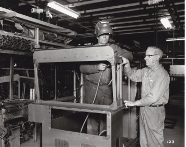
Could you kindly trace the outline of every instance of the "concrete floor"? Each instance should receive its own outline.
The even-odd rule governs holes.
[[[165,139],[164,143],[165,147],[184,147],[185,143],[184,138],[185,140],[185,137],[184,130],[185,132],[184,123],[185,118],[184,113],[184,107],[181,106],[184,105],[184,101],[176,100],[182,102],[181,104],[168,105],[166,108],[167,112],[166,121],[165,119],[165,124],[164,135]]]

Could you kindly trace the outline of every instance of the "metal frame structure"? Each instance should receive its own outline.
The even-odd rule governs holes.
[[[18,74],[14,74],[13,78],[13,82],[14,81],[18,82],[18,95],[17,96],[20,100],[21,96],[21,82],[28,83],[33,83],[34,79],[35,78],[23,76],[19,76]],[[2,76],[4,77],[0,77],[0,83],[6,83],[10,82],[11,79],[10,76]],[[13,91],[12,89],[11,91]],[[23,98],[24,100],[24,97]]]
[[[119,147],[124,146],[123,141],[123,112],[124,106],[122,100],[122,65],[118,63],[120,59],[115,58],[113,49],[108,46],[95,46],[93,47],[83,47],[68,49],[49,50],[45,50],[35,51],[33,56],[34,60],[35,82],[35,103],[29,105],[29,121],[43,124],[42,125],[42,146],[45,147],[103,147]],[[113,103],[110,105],[100,105],[79,103],[65,102],[58,101],[54,100],[46,101],[40,99],[39,80],[38,74],[39,64],[42,63],[70,62],[87,62],[90,61],[106,61],[110,62],[112,71],[112,79],[113,99]],[[106,135],[104,136],[95,135],[87,134],[84,132],[78,132],[75,127],[73,130],[74,122],[77,127],[81,118],[77,119],[78,113],[82,114],[89,113],[102,114],[106,116]],[[53,121],[53,116],[52,111],[55,110],[59,110],[63,113],[67,112],[72,114],[74,117],[73,119],[65,118],[65,115],[58,119]],[[54,128],[55,121],[57,121],[59,126]],[[81,90],[81,95],[83,95],[83,90]],[[82,78],[80,83],[83,83]]]

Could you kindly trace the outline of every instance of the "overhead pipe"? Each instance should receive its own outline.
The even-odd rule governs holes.
[[[151,30],[153,31],[145,31],[141,32],[143,31],[138,32],[134,32],[124,33],[118,34],[120,35],[124,35],[135,34],[133,33],[137,34],[144,33],[142,34],[147,33],[153,33],[155,31]],[[166,30],[161,30],[161,32],[164,32],[168,30]],[[159,30],[159,32],[160,32],[160,31]]]
[[[72,3],[64,6],[71,7],[75,7],[87,5],[91,4],[96,3],[107,1],[110,1],[108,0],[95,0],[91,1],[83,1]]]

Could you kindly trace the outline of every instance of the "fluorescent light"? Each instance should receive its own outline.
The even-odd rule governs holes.
[[[162,1],[165,1],[163,0],[148,0],[148,4],[150,5],[157,4]]]
[[[67,7],[66,7],[61,4],[54,1],[52,1],[48,3],[48,6],[60,12],[70,16],[77,19],[80,15],[80,14],[72,10]]]
[[[185,37],[179,37],[175,38],[167,38],[166,41],[176,41],[185,40]]]
[[[163,24],[166,29],[169,29],[167,28],[171,29],[172,28],[172,24],[171,26],[169,19],[166,17],[162,18],[160,20],[162,24]]]

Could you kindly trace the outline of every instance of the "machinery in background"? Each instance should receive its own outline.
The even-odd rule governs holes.
[[[33,88],[34,80],[34,78],[25,76],[20,76],[21,74],[16,71],[14,73],[12,77],[8,75],[3,71],[11,71],[10,68],[1,69],[1,75],[0,79],[1,89],[1,94],[5,95],[1,95],[0,108],[0,146],[5,147],[20,147],[21,143],[22,143],[29,140],[33,138],[33,134],[34,126],[35,124],[28,121],[28,105],[33,102],[33,97],[29,97],[29,95],[30,91],[26,90],[31,88]],[[3,74],[7,75],[7,76],[2,76]],[[12,79],[13,77],[12,82],[11,81],[11,77]],[[12,96],[10,97],[11,92]]]
[[[1,59],[0,70],[0,120],[1,118],[0,127],[0,146],[5,147],[19,147],[22,142],[29,140],[30,134],[33,130],[34,123],[28,122],[28,104],[33,102],[34,98],[34,76],[22,75],[21,76],[20,71],[28,71],[25,69],[33,69],[33,62],[29,62],[32,56],[34,49],[39,48],[48,49],[46,48],[68,47],[68,43],[76,36],[75,32],[68,29],[63,28],[56,25],[50,24],[40,20],[23,15],[11,10],[0,7],[1,14],[0,15],[1,22],[0,27],[0,55]],[[29,68],[24,66],[29,64]],[[9,67],[5,66],[8,62]],[[15,67],[19,67],[16,70]]]
[[[10,51],[6,51],[6,55],[1,52],[2,50],[0,52],[1,61],[5,61],[0,64],[1,69],[0,70],[0,88],[1,86],[0,93],[0,146],[5,147],[20,147],[20,144],[31,139],[33,136],[34,123],[29,122],[28,119],[28,105],[33,102],[33,98],[32,100],[30,96],[30,91],[29,89],[34,87],[34,78],[30,76],[24,73],[28,73],[26,67],[27,67],[26,62],[23,67],[25,67],[25,68],[21,68],[18,70],[19,69],[14,66],[22,67],[22,64],[20,63],[20,59],[22,63],[26,57],[29,64],[28,60],[29,56],[20,56],[19,51],[14,52]],[[27,53],[22,53],[22,55],[27,55]]]
[[[28,100],[24,99],[15,99],[9,100],[11,99],[7,99],[2,101],[1,100],[0,107],[0,145],[3,147],[20,147],[21,142],[27,141],[28,139],[32,137],[34,125],[33,123],[28,122],[28,104],[32,103],[33,101]]]
[[[113,49],[108,46],[95,46],[93,47],[83,47],[67,49],[44,50],[39,50],[35,51],[33,56],[34,60],[35,84],[35,97],[36,95],[35,103],[29,104],[29,121],[41,124],[42,130],[41,141],[42,147],[124,147],[131,146],[137,140],[137,121],[136,110],[126,110],[123,103],[124,99],[135,99],[135,93],[131,98],[131,90],[130,88],[131,84],[126,84],[127,91],[123,91],[122,66],[120,63],[121,58],[115,58]],[[84,62],[96,63],[101,61],[106,62],[110,64],[112,72],[112,77],[113,103],[110,105],[103,105],[87,104],[83,103],[84,95],[83,75],[79,71],[79,65]],[[89,113],[92,113],[96,115],[104,115],[106,122],[106,129],[98,135],[87,134],[86,119]],[[50,77],[44,85],[53,85],[51,92],[46,94],[47,90],[41,86],[39,79],[39,70]],[[133,84],[133,89],[135,89],[135,84]],[[133,130],[131,132],[127,129]]]
[[[44,49],[59,48],[57,47],[63,48],[63,47],[67,48],[71,45],[68,45],[71,41],[75,39],[77,34],[76,32],[50,23],[47,23],[38,19],[37,19],[23,15],[11,10],[0,7],[0,12],[1,10],[0,17],[1,21],[0,26],[0,49],[12,50],[15,51],[32,52],[37,48]]]

